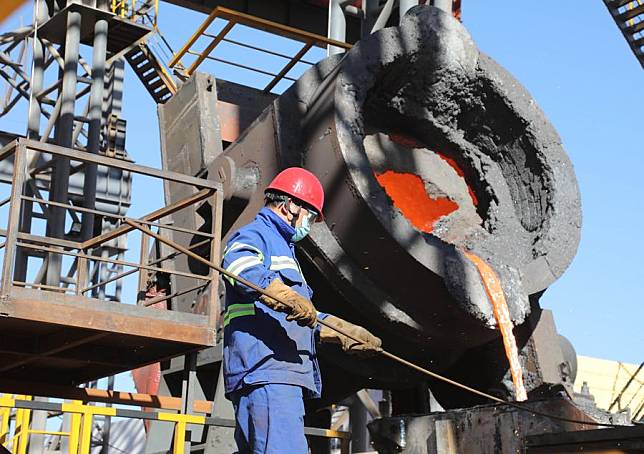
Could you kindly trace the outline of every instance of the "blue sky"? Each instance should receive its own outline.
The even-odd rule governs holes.
[[[644,249],[640,236],[644,222],[642,176],[644,157],[641,109],[644,105],[643,72],[601,0],[544,0],[540,1],[464,0],[463,21],[481,50],[494,58],[527,87],[555,126],[574,165],[582,195],[583,218],[582,239],[576,258],[566,273],[543,295],[542,305],[553,310],[559,331],[571,340],[580,354],[635,363],[644,360],[644,268],[642,264]],[[155,104],[128,67],[123,117],[127,120],[127,147],[133,159],[142,164],[160,167],[159,138]],[[175,49],[181,46],[206,16],[161,3],[159,26]],[[135,179],[133,192],[137,203],[131,214],[136,216],[162,205],[162,192]],[[235,79],[262,88],[269,79],[221,64],[209,63],[203,68],[224,79]],[[237,28],[232,36],[293,54],[301,44],[277,40],[261,33]],[[276,72],[280,61],[257,56],[248,50],[242,54],[226,43],[218,52],[223,59],[237,52],[236,58]],[[0,30],[6,31],[31,22],[31,5],[27,5],[0,26]],[[14,115],[0,119],[0,129],[24,132],[24,109],[17,109]],[[308,57],[314,61],[322,57],[323,52],[314,49]],[[301,64],[292,74],[296,76],[307,67]],[[139,253],[132,249],[131,258],[135,260]],[[91,52],[85,49],[85,55],[91,59]]]

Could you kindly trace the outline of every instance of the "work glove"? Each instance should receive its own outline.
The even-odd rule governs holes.
[[[381,351],[382,340],[361,326],[355,325],[335,316],[327,316],[324,320],[324,322],[338,328],[362,342],[358,342],[328,327],[323,325],[320,332],[320,340],[324,342],[339,343],[345,352],[354,353],[366,356],[371,356]]]
[[[265,288],[266,292],[278,298],[280,302],[265,295],[260,295],[260,301],[270,308],[277,311],[289,314],[286,320],[294,321],[303,326],[315,327],[317,319],[317,311],[311,302],[288,286],[283,283],[280,279],[275,279]]]

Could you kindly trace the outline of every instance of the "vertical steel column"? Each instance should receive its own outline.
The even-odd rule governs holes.
[[[431,5],[444,11],[450,14],[452,13],[452,0],[431,0]]]
[[[107,49],[108,21],[104,19],[99,19],[95,22],[92,64],[92,82],[90,94],[88,116],[89,120],[87,150],[90,153],[96,154],[99,152],[101,131],[103,101],[105,82],[105,66]],[[97,174],[97,164],[86,163],[85,168],[83,193],[84,197],[83,204],[85,208],[95,209]],[[82,213],[81,240],[85,241],[93,236],[95,215],[90,213]],[[98,9],[106,9],[106,1],[97,0]]]
[[[60,95],[61,99],[61,111],[56,130],[56,141],[58,145],[70,148],[74,147],[72,138],[74,126],[75,105],[77,81],[77,72],[79,56],[81,16],[80,12],[68,11],[65,43],[65,51],[64,60],[65,64]],[[61,203],[68,203],[68,190],[70,171],[70,162],[68,158],[57,157],[54,166],[54,173],[50,188],[49,200]],[[47,231],[48,235],[57,238],[62,238],[64,234],[66,211],[63,207],[49,207],[50,216],[48,220]],[[62,260],[62,256],[50,252],[46,278],[47,285],[59,286]]]
[[[27,173],[26,150],[19,144],[14,154],[14,166],[12,178],[11,195],[7,224],[7,229],[5,241],[4,260],[2,264],[2,272],[1,291],[3,296],[8,294],[12,287],[14,267],[15,263],[14,259],[17,248],[16,246],[21,205],[21,197],[23,193],[25,178]]]
[[[419,0],[399,0],[399,16],[401,21],[403,17],[412,7],[413,7],[419,4]]]
[[[367,409],[357,397],[353,395],[349,408],[349,413],[351,437],[351,452],[365,452],[370,449],[369,436],[367,425],[369,421]]]
[[[102,452],[108,453],[110,450],[110,442],[111,416],[104,416],[104,422],[102,430]],[[108,391],[114,391],[115,378],[114,376],[108,376]],[[111,407],[113,404],[107,404],[105,405]]]
[[[197,370],[197,352],[189,353],[184,356],[184,376],[182,382],[182,392],[181,396],[182,406],[182,411],[179,413],[188,414],[193,414],[193,409],[195,398],[196,389],[194,388],[198,385]],[[184,436],[184,444],[182,452],[190,452],[190,448],[192,439],[192,425],[188,425],[185,429]],[[176,436],[174,441],[177,445],[179,442]],[[181,447],[175,445],[174,447],[175,451]],[[177,423],[176,428],[181,427]]]
[[[34,31],[32,51],[33,52],[32,71],[30,83],[30,94],[28,116],[28,123],[26,137],[35,140],[40,139],[40,126],[42,111],[40,103],[37,96],[43,88],[45,67],[45,46],[38,38],[38,27],[48,19],[48,6],[45,0],[35,0],[34,11]],[[14,276],[15,280],[22,281],[26,281],[28,255],[25,250],[19,248],[16,253]],[[28,201],[24,201],[21,209],[20,231],[27,232],[31,231],[31,226],[33,210],[33,203]],[[29,197],[33,197],[34,193],[28,185],[25,189],[25,195]]]
[[[328,23],[328,34],[327,32],[328,38],[343,42],[346,42],[346,20],[342,5],[342,0],[329,0]],[[327,55],[333,55],[346,52],[345,50],[337,46],[327,45]]]
[[[34,5],[35,11],[33,46],[33,59],[32,74],[30,83],[31,95],[29,107],[28,118],[27,138],[38,140],[40,137],[40,122],[42,113],[40,103],[36,97],[43,88],[44,74],[44,61],[45,47],[43,43],[39,40],[37,35],[38,27],[48,19],[48,7],[45,0],[36,0]]]

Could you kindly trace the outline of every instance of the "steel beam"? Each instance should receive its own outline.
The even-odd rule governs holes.
[[[343,8],[342,0],[329,0],[328,21],[328,30],[327,35],[330,40],[344,42],[346,41],[346,19]],[[333,55],[345,52],[345,49],[331,44],[327,44],[327,55]]]
[[[108,23],[107,19],[100,19],[95,22],[94,33],[94,42],[92,64],[92,82],[90,95],[88,116],[90,121],[88,135],[87,152],[98,155],[100,143],[103,101],[105,82],[105,62],[107,49]],[[95,209],[97,174],[97,165],[89,163],[85,165],[84,188],[84,208]],[[94,215],[90,213],[83,213],[82,218],[81,237],[82,241],[87,241],[94,233]]]
[[[65,64],[62,87],[60,94],[61,99],[61,111],[56,130],[56,142],[63,147],[73,148],[72,134],[73,136],[76,93],[78,60],[80,47],[81,13],[76,11],[69,11],[67,17],[67,28],[65,42]],[[59,156],[55,158],[54,173],[50,189],[50,200],[67,204],[68,196],[68,188],[70,172],[70,161],[68,157]],[[55,208],[50,211],[51,215],[47,223],[48,236],[61,239],[64,235],[66,211],[61,208]],[[49,262],[46,275],[46,284],[51,285],[58,285],[60,281],[61,263],[62,257],[53,253],[49,258]]]

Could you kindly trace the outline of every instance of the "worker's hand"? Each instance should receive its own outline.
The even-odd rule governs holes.
[[[371,333],[363,327],[350,323],[338,317],[332,316],[327,316],[323,321],[341,330],[351,336],[351,338],[340,333],[326,326],[322,326],[320,333],[320,339],[324,342],[332,342],[341,344],[343,351],[368,356],[375,354],[381,351],[382,340]]]
[[[274,299],[264,295],[260,296],[260,301],[269,307],[277,311],[288,313],[287,320],[294,321],[303,326],[315,327],[317,320],[317,311],[310,301],[286,285],[279,279],[275,279],[264,289],[269,293],[278,299]]]

